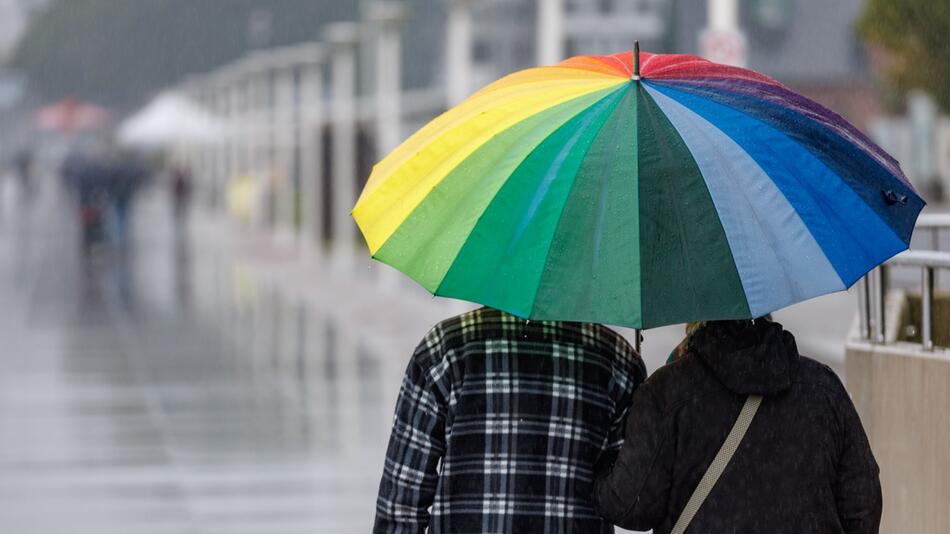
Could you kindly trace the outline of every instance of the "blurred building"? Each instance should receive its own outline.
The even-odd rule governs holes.
[[[554,49],[558,58],[579,54],[608,54],[632,48],[634,40],[639,40],[646,49],[662,51],[667,48],[669,21],[674,3],[668,0],[405,0],[400,34],[404,53],[402,68],[403,88],[411,90],[449,83],[448,55],[453,40],[466,40],[466,54],[459,59],[470,62],[469,91],[473,90],[509,73],[542,63],[555,62],[544,60],[545,52],[539,49],[544,33],[550,33],[555,39]],[[370,43],[375,35],[369,30],[361,50],[360,93],[372,92],[374,54]],[[371,0],[361,0],[359,12],[365,17],[378,2]],[[458,15],[469,28],[467,35],[452,23],[459,20],[452,15]],[[545,6],[551,6],[552,16],[544,16]]]
[[[639,40],[646,50],[663,50],[668,32],[669,20],[673,3],[669,0],[570,0],[562,1],[512,0],[487,0],[480,2],[472,2],[473,24],[477,28],[472,43],[472,54],[476,72],[476,85],[481,86],[505,74],[539,64],[547,63],[544,52],[539,49],[544,40],[543,33],[555,32],[557,57],[566,57],[582,54],[609,54],[632,48],[635,40]],[[546,7],[555,13],[548,16],[541,13]],[[541,27],[546,23],[555,27],[551,28]]]
[[[710,22],[709,0],[408,0],[407,17],[402,34],[406,44],[405,87],[416,88],[435,84],[448,78],[444,55],[452,38],[458,38],[449,22],[454,5],[466,11],[471,29],[468,56],[470,63],[469,91],[513,71],[548,62],[544,59],[582,54],[607,54],[632,48],[633,40],[639,40],[643,49],[665,53],[703,54],[700,36]],[[745,38],[745,66],[769,75],[838,112],[862,128],[877,109],[864,46],[855,33],[854,26],[865,0],[842,0],[830,3],[819,0],[735,0],[738,13],[737,29]],[[555,32],[553,51],[544,53],[545,33]],[[543,14],[547,5],[553,16]],[[363,88],[372,85],[368,76]]]
[[[50,0],[0,0],[0,62],[6,60],[12,52],[21,36],[26,29],[30,18],[38,10],[48,4]]]
[[[236,179],[243,183],[253,206],[241,210],[255,225],[292,235],[310,235],[301,241],[331,248],[330,257],[358,242],[349,211],[373,164],[418,128],[483,85],[512,72],[540,64],[551,64],[575,54],[607,54],[629,49],[637,39],[645,51],[708,54],[703,36],[714,30],[736,39],[735,62],[765,73],[833,109],[862,127],[876,110],[865,52],[852,27],[862,8],[862,0],[840,0],[831,4],[817,0],[363,0],[353,4],[353,22],[327,24],[322,41],[285,48],[258,49],[230,65],[190,78],[180,88],[229,124],[229,136],[203,146],[179,146],[180,155],[189,161],[212,202],[223,206]]]

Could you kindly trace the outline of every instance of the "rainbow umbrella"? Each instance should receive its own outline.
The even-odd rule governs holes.
[[[871,269],[908,246],[915,221],[924,204],[901,171],[897,162],[841,117],[762,74],[689,56],[626,52],[610,56],[575,56],[555,66],[522,70],[493,83],[429,123],[376,165],[352,213],[375,259],[401,270],[434,294],[474,301],[527,318],[587,321],[643,328],[689,321],[756,317],[802,300],[847,288]]]

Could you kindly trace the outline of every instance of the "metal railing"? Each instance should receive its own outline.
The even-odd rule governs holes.
[[[910,250],[902,252],[869,273],[859,281],[858,293],[859,305],[859,321],[861,338],[877,343],[885,343],[885,309],[886,295],[889,283],[889,271],[892,266],[919,267],[921,275],[921,345],[926,350],[934,349],[933,330],[934,291],[937,269],[950,269],[950,252],[939,252],[939,239],[941,230],[950,229],[950,214],[927,214],[919,217],[915,231],[926,230],[930,233],[930,245],[933,250]]]

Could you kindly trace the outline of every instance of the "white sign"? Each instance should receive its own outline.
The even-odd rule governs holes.
[[[704,58],[714,62],[741,67],[745,67],[747,63],[747,48],[746,39],[743,33],[737,30],[707,29],[702,30],[699,37],[700,53]]]

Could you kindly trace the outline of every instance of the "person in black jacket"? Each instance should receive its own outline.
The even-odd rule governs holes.
[[[685,532],[690,533],[878,533],[882,506],[879,471],[855,408],[841,382],[827,366],[799,355],[793,336],[777,323],[761,320],[710,322],[691,335],[685,356],[656,371],[635,393],[625,428],[625,442],[617,455],[600,460],[593,498],[602,516],[624,528],[669,534],[685,505],[729,433],[748,394],[765,397],[737,451]]]

